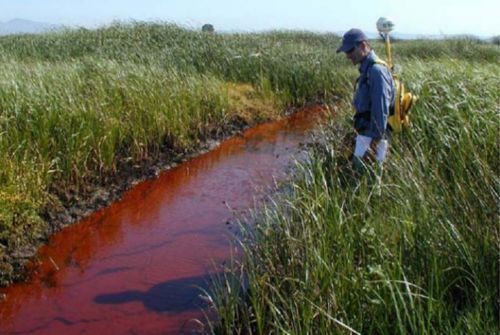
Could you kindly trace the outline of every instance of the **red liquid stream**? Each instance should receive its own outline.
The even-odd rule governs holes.
[[[0,334],[172,334],[187,333],[199,328],[192,319],[205,320],[199,287],[206,289],[217,264],[227,261],[235,250],[231,245],[231,238],[234,227],[235,214],[251,208],[269,189],[275,180],[282,178],[301,142],[306,139],[307,133],[325,113],[324,108],[317,106],[299,111],[290,118],[260,125],[228,140],[215,149],[161,174],[159,178],[141,183],[126,193],[121,200],[56,234],[38,252],[40,262],[28,283],[16,284],[2,290],[7,298],[0,305]]]

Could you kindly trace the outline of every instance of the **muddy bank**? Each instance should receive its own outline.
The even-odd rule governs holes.
[[[47,203],[40,214],[47,224],[46,229],[41,235],[31,239],[30,243],[21,246],[13,250],[8,250],[0,244],[4,248],[3,255],[0,259],[0,282],[5,286],[14,282],[24,281],[30,273],[26,267],[34,258],[39,247],[47,241],[55,233],[120,199],[125,192],[142,181],[158,177],[161,172],[168,170],[189,159],[204,153],[218,146],[220,142],[232,136],[240,134],[246,129],[255,125],[247,120],[238,117],[232,121],[228,127],[209,132],[194,146],[188,150],[171,147],[170,143],[166,143],[157,157],[143,160],[138,162],[132,162],[122,159],[118,165],[116,173],[103,176],[99,176],[99,180],[87,180],[84,185],[80,185],[78,190],[65,188],[64,192],[55,186],[51,191]],[[301,107],[288,107],[283,114],[288,116],[303,108],[326,108],[326,104],[314,103]]]

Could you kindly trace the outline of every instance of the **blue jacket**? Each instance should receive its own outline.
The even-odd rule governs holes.
[[[372,50],[360,65],[359,70],[360,74],[356,91],[353,100],[353,104],[356,111],[355,120],[355,127],[359,134],[370,137],[373,139],[381,139],[385,137],[387,126],[387,121],[389,114],[390,108],[393,104],[395,95],[395,88],[393,79],[389,69],[385,65],[375,63],[376,55]]]

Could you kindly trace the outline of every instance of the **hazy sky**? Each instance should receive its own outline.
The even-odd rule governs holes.
[[[0,0],[0,21],[4,22],[16,18],[20,18],[44,22],[71,25],[95,26],[105,24],[115,20],[157,20],[173,22],[196,29],[205,23],[212,23],[217,30],[240,31],[253,31],[277,29],[294,29],[320,31],[342,32],[352,27],[358,27],[368,32],[375,32],[375,22],[381,15],[390,18],[396,25],[396,32],[418,34],[470,34],[491,36],[500,34],[500,0],[360,0],[356,1],[348,0],[341,1],[335,0],[241,0],[143,0],[139,1],[129,0]]]

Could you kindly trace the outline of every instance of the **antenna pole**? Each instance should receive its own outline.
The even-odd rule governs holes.
[[[389,68],[392,69],[393,67],[392,59],[391,46],[390,41],[389,32],[387,32],[383,35],[385,35],[385,45],[387,61]]]

